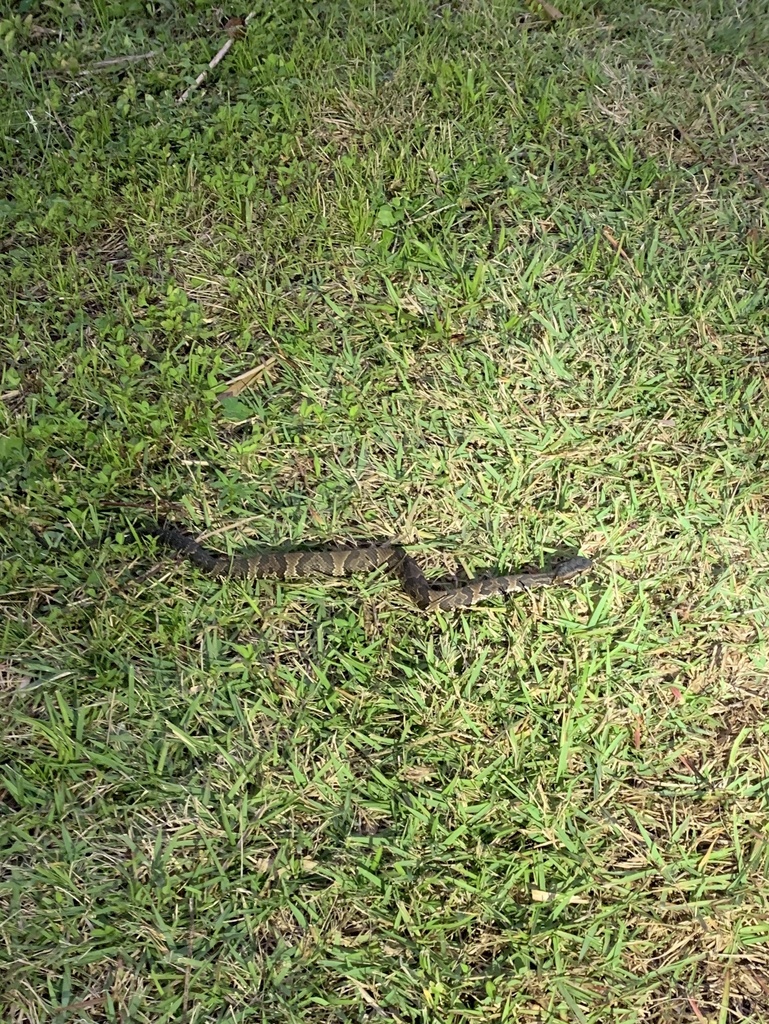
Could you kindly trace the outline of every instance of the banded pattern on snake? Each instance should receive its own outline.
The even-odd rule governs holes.
[[[397,576],[404,590],[420,609],[446,611],[470,607],[487,598],[566,582],[589,570],[593,563],[585,557],[575,556],[547,570],[480,578],[448,589],[432,587],[418,562],[400,546],[387,544],[370,545],[358,548],[334,547],[311,551],[268,552],[250,555],[229,556],[212,553],[176,525],[165,523],[156,527],[154,532],[160,541],[184,554],[196,566],[214,577],[296,579],[322,576],[339,577],[385,567]]]

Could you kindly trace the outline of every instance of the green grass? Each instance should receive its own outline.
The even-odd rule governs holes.
[[[5,1024],[92,1022],[484,1022],[764,1022],[769,1016],[766,684],[769,674],[767,315],[769,136],[769,8],[765,2],[559,2],[565,18],[551,27],[536,8],[501,0],[277,3],[259,9],[248,34],[182,108],[174,101],[220,46],[217,16],[205,3],[59,2],[2,21],[0,295],[3,316],[0,460],[2,647],[0,1020]],[[595,558],[596,570],[576,586],[490,603],[462,615],[422,615],[387,575],[335,583],[215,583],[155,546],[141,531],[156,508],[229,550],[398,536],[434,571],[508,569],[576,550]],[[258,366],[262,372],[236,399],[218,400],[229,379]],[[155,57],[103,66],[98,61],[152,51]]]

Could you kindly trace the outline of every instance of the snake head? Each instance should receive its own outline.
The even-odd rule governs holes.
[[[554,572],[554,579],[563,579],[572,577],[585,572],[592,568],[592,560],[582,556],[577,556],[566,561],[555,567]]]

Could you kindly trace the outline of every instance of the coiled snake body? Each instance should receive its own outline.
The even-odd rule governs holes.
[[[314,551],[298,551],[229,556],[212,553],[182,530],[171,524],[158,525],[154,532],[161,541],[181,552],[197,567],[215,577],[246,578],[269,578],[286,580],[320,576],[338,577],[385,567],[397,575],[404,590],[421,609],[444,611],[469,607],[487,598],[566,582],[590,569],[593,562],[579,555],[557,565],[551,569],[477,579],[449,589],[431,587],[420,565],[400,546],[385,544],[353,548],[337,547]]]

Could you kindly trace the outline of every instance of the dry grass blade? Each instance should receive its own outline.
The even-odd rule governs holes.
[[[277,357],[270,357],[261,363],[260,365],[242,373],[228,382],[225,390],[217,395],[220,401],[238,396],[242,392],[265,375],[276,361]]]
[[[93,73],[94,70],[104,69],[114,67],[119,67],[126,64],[132,64],[151,59],[157,56],[161,52],[158,50],[152,50],[144,53],[119,56],[104,59],[96,62],[89,67],[80,72],[80,76],[86,76]]]

